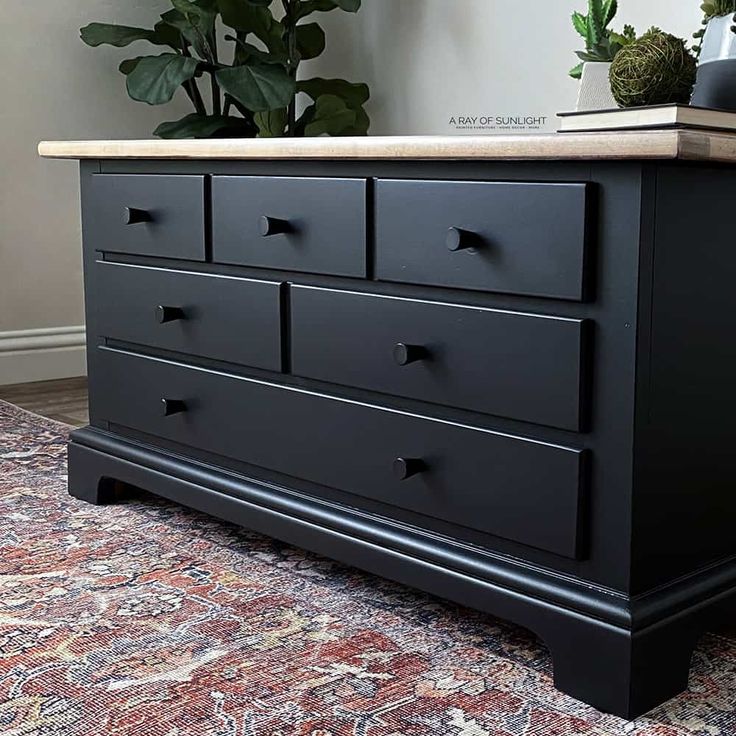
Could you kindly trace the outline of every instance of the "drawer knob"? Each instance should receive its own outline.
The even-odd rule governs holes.
[[[406,458],[398,457],[393,464],[393,471],[396,478],[400,480],[406,480],[427,470],[427,465],[422,459],[414,458]]]
[[[262,237],[267,237],[292,232],[292,227],[289,221],[281,219],[265,216],[261,216],[259,220],[259,231]]]
[[[393,356],[396,363],[400,366],[405,366],[415,362],[427,359],[429,356],[429,352],[424,346],[418,345],[413,345],[402,343],[397,343],[394,347],[393,352]]]
[[[450,227],[447,234],[446,243],[448,250],[454,252],[479,246],[480,244],[480,238],[477,233],[459,228],[455,227]]]
[[[123,220],[124,224],[129,225],[150,222],[153,220],[151,213],[145,210],[136,208],[124,207]]]
[[[170,416],[182,413],[186,411],[186,405],[184,401],[164,398],[161,401],[162,404],[163,416]]]
[[[156,307],[155,314],[157,322],[161,324],[169,323],[170,322],[184,319],[185,316],[182,308],[160,305]]]

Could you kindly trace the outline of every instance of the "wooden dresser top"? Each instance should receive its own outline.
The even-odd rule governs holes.
[[[571,134],[468,136],[439,137],[435,136],[338,138],[165,140],[52,141],[39,143],[39,155],[49,158],[86,159],[143,159],[294,160],[298,159],[453,160],[683,160],[736,163],[736,134],[687,130]]]

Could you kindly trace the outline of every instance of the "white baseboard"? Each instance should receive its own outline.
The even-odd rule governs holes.
[[[85,326],[62,327],[4,332],[0,332],[0,385],[9,385],[21,383],[67,378],[86,375]]]

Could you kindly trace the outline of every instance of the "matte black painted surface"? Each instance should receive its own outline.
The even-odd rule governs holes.
[[[731,218],[726,206],[733,167],[625,162],[345,161],[130,161],[82,162],[89,371],[94,385],[90,429],[75,433],[70,448],[70,493],[93,502],[112,500],[115,478],[364,568],[515,621],[538,632],[553,651],[556,684],[566,692],[624,717],[632,718],[684,689],[693,643],[720,615],[733,615],[736,585],[732,527],[736,511],[728,499],[736,465],[728,419],[730,377],[736,370],[725,340],[736,305],[731,286],[736,251],[730,247]],[[586,321],[594,325],[593,338],[582,354],[583,433],[464,408],[289,373],[294,305],[282,289],[284,373],[170,350],[161,344],[141,346],[107,340],[98,326],[98,308],[108,298],[95,277],[98,258],[117,262],[401,298]],[[453,438],[441,448],[455,459],[473,451],[454,430],[474,438],[486,433],[578,452],[584,464],[574,557],[531,546],[538,530],[508,524],[519,540],[449,522],[439,501],[430,507],[435,516],[397,504],[393,494],[361,495],[350,489],[313,482],[282,457],[272,468],[242,462],[189,442],[215,448],[214,440],[172,430],[172,423],[191,421],[196,405],[167,391],[155,397],[150,433],[109,422],[105,416],[118,386],[106,373],[107,357],[112,347],[185,363],[179,372],[201,374],[196,366],[223,374],[205,382],[223,407],[231,384],[272,385],[271,395],[307,395],[326,405],[398,418],[387,436],[406,420],[418,439],[429,437],[413,426],[449,427]],[[312,271],[302,264],[213,263],[178,254],[158,256],[119,252],[96,253],[95,182],[100,173],[197,177],[288,177],[367,181],[366,242],[361,248],[367,279],[333,271],[334,252]],[[371,194],[377,179],[428,182],[447,179],[452,201],[463,201],[461,182],[536,183],[587,185],[585,199],[587,247],[581,252],[580,298],[568,277],[578,270],[544,270],[556,288],[523,292],[516,288],[540,262],[536,238],[518,244],[520,279],[507,291],[488,272],[481,287],[452,278],[452,267],[431,267],[436,280],[373,281],[383,245],[374,238],[376,207]],[[429,467],[415,446],[396,451],[380,468],[400,490],[425,483]],[[455,222],[437,241],[447,256],[471,257],[466,226]],[[360,460],[383,445],[383,424],[371,422],[367,440],[362,434],[344,454],[363,450]],[[320,424],[322,417],[311,411],[299,435],[280,448],[284,457]],[[414,342],[391,354],[410,371],[421,365]],[[277,233],[287,216],[276,213],[254,227]],[[417,225],[444,211],[443,198],[434,198]],[[562,541],[565,521],[552,514],[550,535]],[[696,185],[702,221],[686,206]],[[511,232],[540,231],[532,217]],[[276,456],[274,448],[256,444],[262,458]],[[538,367],[545,372],[558,356],[551,353]],[[480,484],[474,481],[471,496],[483,498]],[[392,205],[405,211],[411,198]],[[238,320],[229,319],[223,329],[232,330]],[[165,418],[165,406],[181,410]],[[574,220],[579,207],[567,201]],[[571,224],[562,208],[558,220]]]
[[[649,380],[639,395],[640,421],[634,547],[634,589],[640,592],[719,561],[736,557],[736,304],[736,246],[732,217],[723,216],[736,196],[734,169],[702,169],[691,171],[665,167],[659,173],[656,200],[658,217],[656,222],[651,340],[642,373]]]
[[[86,223],[86,241],[89,247],[99,251],[126,253],[201,261],[205,260],[205,176],[124,175],[97,175],[92,177],[88,195],[83,198],[83,212]]]
[[[217,177],[212,182],[213,210],[213,257],[215,262],[349,276],[366,276],[366,209],[367,183],[360,179],[316,179],[292,177]]]
[[[101,261],[95,264],[95,279],[105,297],[98,306],[100,336],[117,340],[276,371],[280,371],[282,366],[281,321],[281,283],[271,281],[259,281],[119,264]],[[181,318],[171,313],[180,309]]]
[[[583,484],[583,457],[580,451],[433,420],[254,381],[104,349],[100,361],[103,382],[92,380],[89,393],[107,421],[248,462],[346,491],[512,539],[570,557],[578,555],[579,509]],[[401,457],[417,458],[426,463],[427,470],[403,481],[394,476],[394,461]],[[163,397],[183,401],[188,409],[178,416],[164,417],[159,406]]]
[[[357,386],[381,392],[410,397],[573,430],[580,430],[584,359],[584,322],[579,320],[484,309],[426,301],[401,299],[300,286],[291,286],[291,366],[294,374],[333,383]]]
[[[660,589],[634,600],[589,585],[579,590],[577,580],[548,575],[521,561],[478,557],[470,546],[453,547],[453,540],[423,537],[421,531],[365,515],[350,507],[327,505],[282,488],[229,474],[142,446],[130,444],[112,435],[89,429],[73,432],[69,450],[70,493],[90,503],[103,504],[115,501],[114,478],[227,520],[432,593],[440,591],[444,597],[517,622],[535,631],[552,651],[555,686],[603,710],[631,720],[686,688],[692,651],[701,627],[721,623],[736,610],[736,565],[706,571],[679,587],[689,591],[690,609],[683,589]]]
[[[452,182],[397,180],[377,180],[376,185],[376,276],[382,280],[457,287],[582,301],[585,294],[585,258],[586,238],[589,226],[587,200],[589,186],[585,184],[485,182]]]

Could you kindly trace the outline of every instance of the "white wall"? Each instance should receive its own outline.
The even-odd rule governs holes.
[[[527,0],[523,3],[504,0],[366,0],[358,17],[338,12],[324,17],[328,33],[328,54],[312,63],[310,70],[323,75],[338,74],[369,82],[373,93],[371,134],[454,134],[458,132],[449,122],[452,116],[513,115],[547,116],[547,130],[555,130],[555,113],[573,108],[577,90],[575,81],[567,77],[568,70],[578,62],[571,51],[580,48],[582,39],[574,32],[569,19],[574,9],[585,10],[587,0]],[[701,26],[700,0],[619,0],[620,11],[613,27],[632,22],[641,33],[655,24],[687,39]]]
[[[186,109],[183,103],[176,109],[151,108],[128,101],[117,65],[126,50],[91,49],[80,42],[78,28],[93,20],[116,21],[134,25],[156,20],[157,11],[168,6],[164,0],[3,0],[0,51],[0,220],[0,384],[79,372],[83,365],[82,339],[83,309],[81,274],[78,180],[76,163],[41,161],[35,151],[40,139],[148,136],[157,123]]]
[[[0,363],[1,383],[27,368],[29,355],[9,370],[7,345],[25,344],[46,349],[60,333],[69,342],[70,329],[83,323],[77,167],[73,162],[41,161],[35,154],[39,139],[146,137],[162,119],[175,119],[188,110],[185,99],[169,107],[153,108],[128,101],[116,63],[136,49],[87,48],[78,38],[78,28],[93,20],[140,25],[151,21],[169,4],[164,0],[3,0],[3,36],[0,50],[0,216]],[[547,129],[555,129],[554,113],[573,106],[577,85],[565,75],[575,61],[572,50],[580,45],[568,19],[573,9],[585,6],[584,0],[528,0],[523,4],[501,0],[366,0],[359,15],[336,12],[320,16],[328,32],[328,49],[324,57],[311,63],[304,73],[346,77],[369,82],[374,95],[370,106],[374,134],[449,134],[457,132],[449,122],[452,116],[509,115],[547,116]],[[654,23],[685,37],[699,27],[699,0],[619,0],[622,8],[617,24],[630,21],[642,30]],[[73,372],[81,363],[79,332],[74,360],[60,361],[58,371]],[[42,370],[31,377],[45,377]]]

